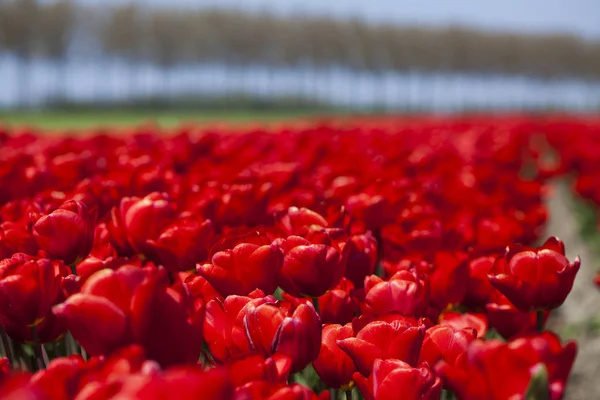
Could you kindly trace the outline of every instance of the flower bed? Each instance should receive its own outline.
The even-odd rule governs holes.
[[[575,342],[564,343],[544,326],[550,312],[561,305],[570,291],[581,260],[566,258],[563,242],[544,233],[546,183],[549,178],[577,169],[577,190],[593,199],[600,191],[587,181],[594,172],[600,122],[589,119],[476,116],[463,118],[361,119],[260,130],[211,130],[188,125],[166,133],[151,127],[107,132],[91,131],[77,137],[49,136],[25,129],[0,131],[0,320],[4,358],[0,360],[0,394],[3,398],[94,399],[106,398],[301,399],[361,396],[366,399],[438,399],[442,395],[461,399],[562,398],[576,353]]]

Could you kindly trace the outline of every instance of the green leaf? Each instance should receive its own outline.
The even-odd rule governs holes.
[[[549,400],[549,387],[548,374],[546,366],[542,363],[539,363],[534,367],[535,371],[532,376],[528,387],[525,396],[526,400]]]

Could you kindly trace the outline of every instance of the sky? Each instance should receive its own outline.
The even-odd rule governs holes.
[[[133,0],[139,4],[146,5],[193,7],[220,7],[256,11],[267,11],[279,14],[293,15],[297,13],[323,15],[342,18],[355,18],[375,23],[386,23],[439,26],[457,24],[494,30],[538,33],[553,32],[566,32],[589,39],[600,39],[600,0],[406,0]],[[130,0],[78,0],[84,4],[124,3]]]

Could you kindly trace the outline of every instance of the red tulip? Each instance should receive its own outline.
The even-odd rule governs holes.
[[[200,368],[191,366],[174,368],[166,371],[161,375],[148,379],[136,388],[131,389],[126,386],[122,387],[125,389],[121,396],[123,398],[130,398],[156,400],[171,398],[176,398],[180,400],[194,400],[200,398],[208,400],[213,400],[232,399],[234,395],[234,386],[228,371],[226,368],[215,368],[205,371]]]
[[[62,278],[67,275],[67,269],[62,261],[45,259],[40,259],[20,253],[0,262],[0,323],[7,330],[13,330],[8,327],[29,328],[37,326],[47,318],[51,311],[51,307],[60,300]]]
[[[493,303],[489,303],[486,307],[486,315],[491,326],[501,335],[506,339],[510,339],[521,335],[538,332],[537,312],[523,312],[519,310],[513,305],[503,296],[499,296],[499,300]],[[543,310],[543,322],[545,323],[550,314],[550,310]]]
[[[363,306],[365,312],[378,316],[393,313],[397,313],[408,316],[417,317],[423,316],[427,310],[428,302],[428,288],[425,282],[419,278],[415,271],[400,271],[395,274],[387,281],[375,276],[372,276],[365,279],[365,290],[366,294]]]
[[[143,346],[149,358],[153,359],[164,365],[197,361],[200,353],[202,333],[203,303],[193,303],[187,294],[166,286],[165,276],[158,271],[130,266],[124,266],[115,271],[103,270],[96,273],[85,282],[80,293],[71,296],[65,302],[54,307],[53,311],[60,320],[64,322],[75,339],[92,355],[106,354],[121,346],[136,342]]]
[[[319,307],[319,313],[322,323],[328,323],[345,324],[352,321],[352,319],[358,310],[358,306],[352,298],[351,293],[354,288],[352,282],[343,277],[339,284],[333,289],[321,296],[317,299]]]
[[[290,207],[278,220],[278,224],[281,230],[289,236],[292,235],[304,236],[309,228],[312,226],[324,227],[328,227],[327,221],[319,214],[306,208]]]
[[[495,399],[522,398],[525,394],[532,378],[542,366],[547,369],[548,375],[548,386],[540,388],[550,400],[562,398],[564,387],[576,354],[576,346],[573,341],[563,347],[556,335],[546,332],[541,335],[517,339],[507,343],[496,340],[481,341],[476,339],[469,346],[465,357],[460,358],[453,364],[443,361],[436,365],[436,372],[443,378],[445,385],[457,395],[459,399],[477,400],[482,399]]]
[[[19,223],[7,221],[0,223],[0,259],[10,258],[14,253],[24,253],[30,255],[36,255],[38,251],[38,246],[32,234],[28,230],[26,225]]]
[[[287,385],[282,383],[275,383],[263,381],[254,381],[236,388],[234,400],[251,400],[255,399],[266,400],[324,400],[329,399],[329,391],[324,391],[318,396],[307,387],[299,384],[291,384]]]
[[[341,388],[345,390],[351,387],[353,373],[357,371],[352,359],[338,346],[337,341],[353,337],[353,330],[350,324],[344,326],[332,324],[333,325],[324,325],[322,331],[322,340],[319,354],[317,358],[313,363],[313,367],[323,382],[328,386],[335,388]]]
[[[227,365],[233,384],[237,387],[253,381],[286,382],[289,376],[291,367],[291,358],[278,354],[271,357],[265,358],[262,355],[256,354],[233,362]]]
[[[434,268],[432,272],[429,276],[430,292],[430,302],[438,308],[443,309],[450,305],[462,303],[467,289],[467,284],[469,276],[469,270],[468,265],[464,262],[466,257],[462,253],[441,251],[434,254]]]
[[[425,332],[425,336],[420,354],[419,363],[426,362],[430,365],[435,365],[438,361],[443,360],[449,364],[455,364],[458,358],[464,355],[468,346],[476,337],[476,331],[472,328],[457,329],[449,325],[437,325],[430,328]]]
[[[418,360],[421,347],[425,333],[425,326],[421,325],[417,327],[402,321],[394,321],[390,323],[382,321],[376,321],[368,324],[353,337],[337,341],[339,347],[354,361],[357,369],[363,376],[368,377],[371,373],[376,359],[387,359],[392,358],[404,361],[411,365],[416,365]]]
[[[491,284],[488,276],[494,264],[494,260],[498,257],[488,256],[471,259],[468,263],[469,271],[469,277],[467,281],[467,291],[465,297],[465,303],[471,307],[483,307],[492,300],[493,293],[498,290]]]
[[[344,274],[346,266],[346,256],[337,246],[330,246],[322,244],[312,244],[307,240],[297,236],[291,236],[279,242],[285,253],[283,264],[279,278],[279,286],[287,292],[295,296],[302,296],[319,297],[337,285]]]
[[[155,240],[151,239],[147,241],[147,245],[152,249],[151,253],[155,254],[152,259],[164,266],[171,272],[186,271],[192,270],[196,267],[196,263],[207,261],[210,246],[210,242],[213,236],[213,226],[211,220],[205,220],[201,222],[195,218],[189,216],[180,218],[166,228]]]
[[[488,328],[488,320],[484,314],[472,313],[466,313],[462,314],[457,312],[444,312],[439,319],[439,325],[448,325],[460,330],[461,329],[470,328],[476,331],[477,338],[483,338],[487,332]]]
[[[111,220],[107,227],[110,233],[113,245],[121,255],[140,254],[151,254],[152,248],[147,242],[158,239],[160,234],[175,218],[175,207],[166,193],[154,192],[141,199],[136,197],[126,197],[122,199],[120,205],[111,210]]]
[[[348,242],[348,257],[345,275],[357,288],[363,288],[365,277],[374,274],[376,266],[378,254],[378,247],[377,242],[369,231],[365,234],[361,234],[353,235]]]
[[[367,400],[390,400],[400,398],[410,400],[439,400],[442,390],[442,381],[426,365],[416,368],[400,360],[390,359],[383,360],[378,358],[374,364],[373,371],[373,375],[367,379],[356,373],[357,384],[363,395]]]
[[[565,257],[564,245],[558,238],[552,237],[545,242],[542,246],[536,249],[530,249],[518,247],[508,249],[504,257],[497,260],[489,277],[493,285],[500,291],[520,310],[525,312],[543,309],[554,309],[561,305],[570,291],[581,262],[578,256],[572,264]]]
[[[245,332],[243,320],[250,305],[257,307],[263,304],[273,304],[277,301],[271,296],[264,296],[264,293],[258,291],[250,294],[250,297],[232,295],[223,300],[217,298],[209,301],[206,305],[206,312],[203,330],[204,338],[213,358],[218,362],[223,362],[243,358],[251,354],[253,350],[247,337]],[[265,350],[263,354],[269,355],[269,352]],[[275,323],[278,323],[284,318],[282,317]]]
[[[246,295],[256,289],[260,289],[266,293],[273,293],[277,287],[277,278],[283,262],[283,252],[275,241],[273,244],[261,246],[255,244],[245,243],[240,244],[229,250],[217,252],[212,258],[212,264],[198,265],[198,273],[202,276],[224,296],[233,295]]]
[[[94,232],[97,215],[97,208],[89,209],[85,202],[74,200],[70,200],[48,215],[42,217],[34,224],[32,229],[33,235],[39,247],[47,253],[50,257],[63,260],[67,264],[73,264],[85,258],[91,252],[94,236]]]
[[[288,357],[292,360],[292,372],[297,372],[303,369],[318,356],[321,342],[321,323],[318,315],[311,304],[300,304],[292,314],[288,316],[273,304],[263,304],[256,307],[251,306],[244,318],[244,328],[252,347],[256,349],[266,356],[279,353]]]
[[[10,360],[6,357],[1,357],[0,360],[0,385],[2,385],[3,381],[9,377],[10,373],[10,368],[11,368],[10,364]]]

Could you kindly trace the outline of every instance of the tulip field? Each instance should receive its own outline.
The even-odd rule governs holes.
[[[568,298],[579,270],[597,268],[578,257],[567,257],[560,231],[547,231],[549,182],[555,178],[570,182],[573,194],[600,207],[600,118],[588,116],[475,115],[438,117],[360,117],[254,127],[211,128],[190,124],[168,129],[150,126],[99,129],[53,134],[30,128],[0,128],[0,399],[248,399],[371,399],[556,400],[565,396],[579,345],[548,329],[547,319]]]

